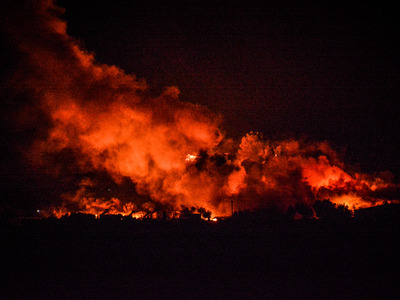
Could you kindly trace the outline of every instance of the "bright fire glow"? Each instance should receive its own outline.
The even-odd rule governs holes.
[[[194,162],[197,158],[197,156],[196,155],[188,154],[187,155],[185,159],[186,162]]]
[[[147,83],[115,66],[110,66],[97,62],[94,55],[82,48],[81,43],[68,35],[66,31],[67,25],[55,15],[53,1],[47,1],[40,6],[40,11],[31,12],[40,16],[32,24],[33,28],[15,26],[15,43],[22,56],[26,55],[23,68],[31,72],[20,72],[15,89],[21,90],[20,95],[31,95],[37,108],[21,112],[21,122],[36,119],[26,112],[41,111],[37,118],[45,116],[46,122],[34,129],[41,133],[26,154],[32,161],[33,168],[46,172],[57,180],[74,183],[69,192],[63,192],[46,214],[60,217],[75,211],[100,216],[104,214],[119,214],[136,218],[157,214],[154,207],[159,205],[167,210],[176,212],[185,207],[209,211],[214,215],[231,215],[231,203],[234,199],[236,210],[251,210],[273,206],[283,211],[298,204],[311,206],[316,200],[329,199],[336,203],[344,203],[352,208],[372,206],[381,203],[381,196],[387,190],[398,188],[386,173],[375,176],[351,172],[327,142],[306,142],[294,139],[275,141],[267,140],[259,133],[250,132],[239,141],[233,141],[223,136],[220,129],[221,117],[201,106],[181,101],[177,87],[170,87],[156,97],[151,97]],[[146,196],[146,201],[111,193],[103,194],[100,182],[92,179],[102,174],[119,186],[127,179],[132,185],[132,194]]]

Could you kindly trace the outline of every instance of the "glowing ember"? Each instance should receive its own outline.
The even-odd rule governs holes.
[[[186,162],[194,162],[197,158],[197,156],[196,155],[188,154],[187,155],[185,159]]]

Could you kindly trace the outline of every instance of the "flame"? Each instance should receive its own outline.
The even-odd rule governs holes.
[[[188,153],[185,159],[186,162],[193,162],[197,159],[197,155],[189,154]]]
[[[250,132],[239,141],[233,141],[225,137],[220,127],[221,117],[201,106],[181,101],[178,88],[170,87],[156,97],[152,97],[146,82],[115,66],[110,66],[97,62],[94,54],[86,51],[80,42],[66,34],[66,23],[55,14],[56,6],[50,1],[45,1],[32,12],[29,26],[14,26],[14,41],[19,52],[24,56],[25,68],[32,72],[17,72],[14,88],[35,99],[37,110],[46,117],[49,124],[37,121],[42,115],[33,117],[24,110],[20,113],[21,122],[28,122],[41,133],[26,153],[35,169],[46,171],[54,178],[71,182],[71,190],[60,192],[60,202],[51,206],[48,214],[60,217],[71,212],[81,212],[99,216],[104,213],[143,218],[148,212],[157,213],[152,206],[159,205],[175,214],[183,206],[205,209],[215,215],[229,215],[232,200],[238,210],[258,209],[273,206],[285,211],[291,206],[298,204],[312,205],[314,201],[327,198],[336,203],[343,203],[353,208],[372,206],[383,202],[382,196],[386,190],[399,188],[388,177],[354,173],[340,160],[338,155],[327,142],[306,142],[294,139],[275,141],[265,139],[261,133]],[[104,172],[109,180],[121,187],[126,180],[133,184],[132,193],[138,198],[111,194],[100,195],[100,183],[92,179]],[[150,201],[138,200],[140,195],[147,195]]]
[[[363,200],[360,196],[351,193],[338,196],[331,197],[331,201],[336,204],[343,205],[344,205],[350,208],[356,209],[369,207],[372,205],[367,201]],[[380,205],[383,202],[379,202]]]

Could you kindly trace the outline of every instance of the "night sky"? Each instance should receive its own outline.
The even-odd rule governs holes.
[[[397,175],[400,168],[398,156],[399,152],[399,48],[398,13],[392,6],[363,4],[351,6],[324,0],[313,4],[266,4],[262,6],[251,3],[191,1],[189,5],[180,2],[148,1],[118,2],[110,1],[98,6],[88,5],[80,1],[60,1],[59,5],[66,8],[64,17],[68,23],[68,33],[81,40],[85,47],[96,54],[97,60],[111,65],[115,65],[148,81],[156,94],[172,84],[181,90],[181,99],[204,105],[223,116],[223,128],[230,137],[239,138],[251,131],[260,131],[268,138],[291,137],[320,141],[327,140],[342,153],[346,161],[368,172],[389,170]]]
[[[171,86],[176,86],[180,91],[180,100],[205,106],[222,118],[221,130],[226,137],[238,141],[250,131],[262,132],[266,139],[299,139],[309,142],[327,141],[339,154],[341,159],[357,172],[371,173],[390,170],[397,184],[400,175],[399,144],[399,50],[398,11],[391,5],[353,5],[337,4],[333,1],[322,1],[311,4],[267,4],[262,6],[249,2],[191,1],[187,3],[172,1],[104,1],[94,6],[82,1],[57,1],[58,6],[65,8],[61,18],[67,21],[67,33],[78,40],[83,48],[94,53],[96,61],[117,67],[146,81],[154,98]],[[46,135],[47,121],[34,108],[36,99],[29,94],[16,94],[9,79],[24,71],[24,55],[14,46],[13,28],[9,26],[5,31],[0,26],[1,58],[2,68],[0,72],[1,86],[1,126],[2,134],[1,185],[4,198],[15,198],[16,203],[25,201],[34,192],[36,196],[30,202],[37,203],[38,195],[57,196],[57,189],[67,190],[70,182],[52,178],[43,169],[33,173],[25,163],[24,151],[32,146],[32,142]],[[24,18],[14,20],[12,15],[17,6],[11,1],[4,1],[0,17],[18,23],[18,27],[27,32]],[[36,114],[36,128],[31,128],[21,121],[20,115]],[[68,165],[65,159],[69,154],[64,151],[59,160]]]

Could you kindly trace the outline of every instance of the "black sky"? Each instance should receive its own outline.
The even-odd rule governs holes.
[[[261,6],[250,3],[233,2],[229,3],[197,1],[183,2],[158,1],[106,2],[94,6],[80,1],[58,1],[59,5],[66,8],[64,16],[68,23],[68,33],[81,40],[85,47],[96,54],[97,60],[118,66],[148,81],[156,93],[171,85],[179,87],[182,99],[205,105],[213,111],[223,115],[224,129],[229,137],[239,138],[251,130],[263,132],[268,139],[284,136],[304,137],[314,140],[327,140],[344,153],[346,161],[359,165],[363,171],[378,171],[389,170],[397,174],[399,169],[399,67],[399,38],[397,25],[398,15],[394,7],[386,5],[347,5],[326,1],[309,4],[265,4]]]

